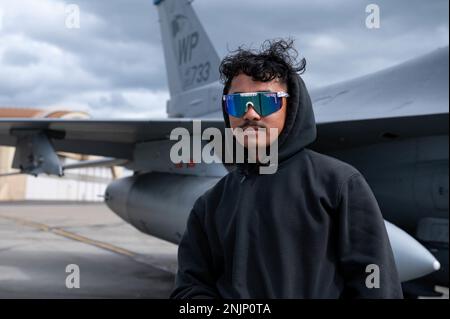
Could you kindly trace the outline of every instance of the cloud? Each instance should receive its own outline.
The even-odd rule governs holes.
[[[135,0],[131,3],[124,0],[95,1],[87,0],[64,1],[60,0],[26,0],[16,1],[0,0],[0,106],[71,107],[88,111],[97,117],[136,118],[165,116],[166,101],[169,97],[165,65],[157,11],[151,0]],[[379,70],[433,50],[440,46],[448,45],[448,0],[425,1],[419,0],[379,1],[382,28],[369,30],[365,27],[366,7],[371,1],[349,0],[344,1],[330,0],[308,1],[280,0],[275,3],[256,0],[238,0],[218,1],[196,0],[192,4],[221,58],[241,44],[257,47],[267,38],[294,37],[300,54],[307,59],[307,70],[303,77],[309,87],[317,87]],[[80,10],[80,29],[66,28],[68,4],[76,4]]]
[[[316,50],[325,50],[326,53],[331,54],[335,54],[344,50],[345,50],[345,44],[340,39],[324,34],[317,34],[319,35],[309,36],[309,41],[308,46],[313,49]]]
[[[143,118],[161,118],[166,117],[165,108],[165,102],[169,99],[169,95],[167,91],[153,91],[137,89],[138,90],[123,90],[119,92],[116,91],[112,92],[108,90],[102,91],[92,91],[79,94],[66,96],[62,103],[58,103],[49,105],[52,109],[57,109],[63,107],[66,109],[75,109],[89,113],[92,117],[105,119],[110,118],[120,119]]]
[[[24,50],[20,50],[8,49],[3,53],[3,61],[6,65],[17,66],[29,66],[33,64],[37,64],[40,60],[38,56],[31,52],[28,52]]]
[[[101,79],[83,69],[78,67],[78,57],[56,46],[43,42],[36,41],[28,38],[22,35],[10,35],[1,37],[0,55],[1,59],[0,95],[3,100],[0,104],[13,105],[31,105],[47,103],[57,99],[63,98],[68,92],[88,90],[93,87],[105,86]],[[20,52],[20,56],[15,56],[16,52]]]

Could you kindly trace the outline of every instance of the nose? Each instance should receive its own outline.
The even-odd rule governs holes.
[[[255,110],[252,103],[248,103],[247,106],[248,107],[246,112],[243,116],[243,119],[252,120],[256,120],[254,121],[260,120],[261,117],[260,116]]]

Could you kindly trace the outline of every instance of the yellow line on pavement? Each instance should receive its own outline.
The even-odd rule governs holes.
[[[74,240],[88,244],[103,249],[119,254],[129,257],[134,257],[138,254],[123,248],[118,247],[114,245],[107,243],[91,239],[63,229],[32,221],[27,220],[20,218],[2,215],[0,215],[0,218],[10,220],[22,225],[32,227],[41,231],[48,232]]]

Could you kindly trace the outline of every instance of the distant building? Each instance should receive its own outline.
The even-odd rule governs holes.
[[[62,200],[85,201],[102,201],[105,189],[109,182],[123,173],[121,167],[94,167],[75,169],[66,171],[64,177],[50,176],[43,174],[38,177],[23,174],[4,176],[0,176],[0,201],[41,200]],[[54,110],[50,111],[46,110],[23,108],[10,108],[0,107],[0,118],[56,118],[79,119],[88,119],[89,116],[86,112]],[[0,174],[17,172],[17,170],[11,168],[15,147],[10,147],[0,146]],[[100,157],[89,156],[70,153],[58,152],[62,165],[76,162],[82,160],[95,159]]]

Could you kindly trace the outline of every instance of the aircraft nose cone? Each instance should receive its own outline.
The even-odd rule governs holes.
[[[386,228],[388,233],[391,245],[393,250],[395,261],[400,278],[402,282],[418,278],[440,269],[440,264],[432,254],[421,244],[411,236],[401,229],[394,225],[386,221],[385,222]]]

